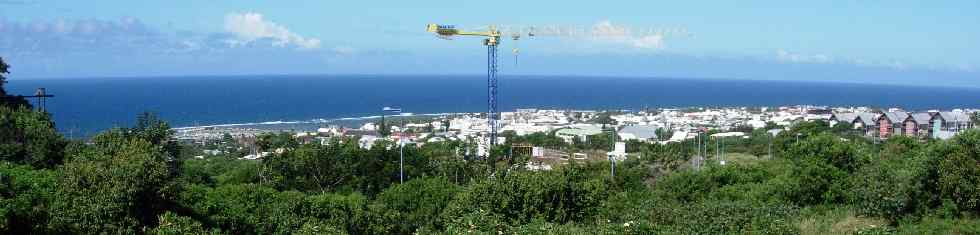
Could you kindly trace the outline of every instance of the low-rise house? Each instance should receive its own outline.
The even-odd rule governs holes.
[[[360,148],[365,149],[371,149],[375,142],[380,139],[376,136],[370,135],[362,135],[358,140],[358,144]]]
[[[878,130],[876,129],[877,123],[878,114],[873,113],[861,112],[856,113],[835,113],[831,116],[830,120],[831,126],[835,125],[839,123],[849,123],[854,130],[858,130],[865,135],[870,137],[876,135]]]
[[[555,135],[563,139],[568,143],[573,143],[573,140],[576,139],[583,142],[588,141],[588,137],[594,135],[603,133],[601,127],[593,125],[576,125],[571,127],[562,129],[556,131]]]
[[[342,132],[344,136],[352,137],[356,137],[368,135],[375,136],[380,136],[379,132],[375,130],[370,130],[350,129],[346,129]]]
[[[861,112],[863,113],[857,113],[857,117],[853,120],[852,124],[854,128],[859,130],[863,130],[866,136],[870,137],[875,136],[878,127],[876,121],[879,115],[875,113]]]
[[[929,125],[932,115],[928,113],[911,113],[906,119],[903,123],[903,135],[911,137],[924,137],[928,136]]]
[[[858,118],[858,114],[856,113],[833,113],[829,119],[831,126],[837,125],[839,123],[848,123],[853,124],[856,118]]]
[[[908,118],[909,114],[905,112],[883,112],[878,118],[876,122],[879,130],[878,133],[878,137],[882,139],[886,139],[893,135],[901,135],[903,131],[903,122]]]
[[[963,112],[957,112],[939,112],[935,113],[932,117],[933,128],[933,132],[943,131],[958,132],[966,129],[973,128],[976,124],[972,122],[971,118],[969,113]]]

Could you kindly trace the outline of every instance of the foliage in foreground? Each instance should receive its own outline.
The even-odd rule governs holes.
[[[352,234],[475,233],[544,234],[824,234],[829,233],[972,234],[980,231],[980,136],[980,131],[968,131],[947,142],[894,138],[880,145],[854,138],[839,128],[830,128],[821,123],[804,123],[772,139],[775,157],[720,166],[711,162],[697,172],[689,166],[689,143],[630,147],[639,157],[617,164],[616,179],[609,178],[609,164],[577,162],[548,171],[526,171],[517,160],[503,158],[489,166],[486,160],[465,156],[466,142],[448,142],[405,148],[405,182],[400,184],[397,146],[383,141],[365,151],[350,139],[335,139],[327,145],[303,144],[287,135],[264,136],[260,142],[264,148],[281,150],[259,161],[241,160],[235,143],[222,143],[228,153],[198,159],[200,148],[172,143],[168,125],[150,114],[141,114],[135,127],[105,131],[87,143],[70,142],[57,135],[47,115],[20,108],[0,107],[0,218],[0,233],[83,234],[108,233],[193,234]],[[769,137],[753,135],[752,139],[733,141],[731,148],[754,152],[767,148]],[[552,141],[548,136],[529,136],[529,140]]]

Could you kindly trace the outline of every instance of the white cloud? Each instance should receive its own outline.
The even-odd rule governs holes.
[[[661,33],[647,34],[640,34],[636,33],[629,27],[621,25],[616,25],[608,20],[603,20],[592,26],[590,33],[592,40],[597,41],[622,44],[628,45],[636,48],[647,49],[660,49],[664,48],[664,40],[665,36]]]
[[[818,54],[810,55],[790,52],[781,49],[776,52],[777,60],[785,62],[802,63],[828,63],[833,62],[833,59],[829,56],[822,54]]]
[[[895,60],[872,60],[864,58],[855,58],[839,57],[835,58],[824,54],[807,54],[791,52],[784,50],[777,50],[775,57],[777,61],[788,63],[828,64],[836,64],[872,68],[885,68],[897,70],[916,69],[929,69],[943,71],[954,71],[973,72],[973,67],[968,64],[936,65],[910,64],[903,61]]]
[[[658,49],[662,49],[664,46],[664,37],[661,35],[651,35],[638,38],[633,41],[633,46],[639,48]]]
[[[245,13],[231,13],[225,16],[225,30],[239,38],[245,43],[260,39],[271,39],[275,41],[277,46],[281,46],[294,45],[306,49],[315,49],[320,47],[320,40],[313,38],[306,38],[297,34],[278,24],[273,22],[266,21],[261,13],[247,12]]]
[[[627,39],[632,37],[631,31],[628,27],[617,25],[613,25],[611,21],[607,20],[603,20],[593,25],[591,32],[593,38],[600,39]]]

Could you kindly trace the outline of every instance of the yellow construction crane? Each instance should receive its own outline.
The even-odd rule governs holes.
[[[499,44],[499,40],[502,34],[497,30],[495,26],[489,26],[488,31],[480,32],[472,32],[464,31],[456,29],[454,25],[447,25],[427,24],[427,31],[432,33],[436,33],[440,37],[445,39],[449,39],[455,36],[479,36],[486,37],[484,40],[484,45],[490,46],[493,45],[495,46]]]
[[[494,26],[489,26],[487,31],[472,32],[460,30],[451,25],[427,24],[427,31],[435,34],[439,37],[445,39],[451,39],[455,36],[473,36],[484,37],[483,43],[488,49],[488,106],[489,146],[496,146],[499,115],[497,108],[497,72],[498,68],[497,61],[497,46],[499,45],[502,33]],[[513,40],[519,40],[520,35],[515,33],[511,35]],[[518,50],[515,48],[513,53],[517,54]]]

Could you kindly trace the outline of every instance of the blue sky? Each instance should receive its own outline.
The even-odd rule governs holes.
[[[513,29],[564,29],[570,33],[539,33],[538,37],[516,43],[508,41],[501,47],[503,74],[665,77],[734,78],[980,86],[980,13],[979,1],[819,1],[810,3],[791,1],[498,1],[490,8],[481,1],[211,1],[189,0],[152,1],[0,0],[0,55],[12,65],[12,79],[79,77],[269,74],[479,74],[485,71],[485,52],[476,38],[438,39],[424,32],[425,23],[453,24],[466,29],[479,29],[491,23]],[[516,46],[521,50],[516,67],[510,50]]]

